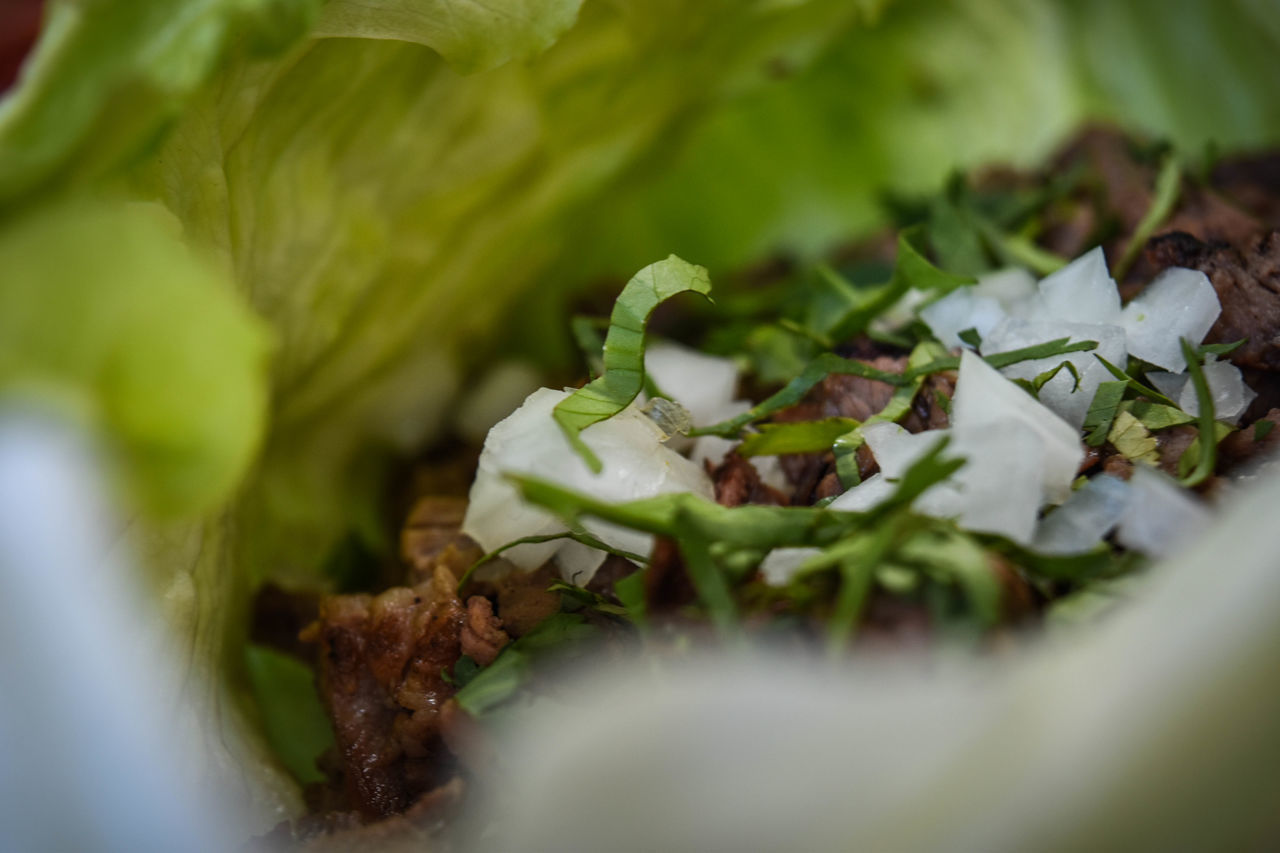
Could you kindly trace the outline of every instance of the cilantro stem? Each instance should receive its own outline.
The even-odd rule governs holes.
[[[1195,469],[1181,483],[1190,489],[1202,483],[1212,474],[1216,464],[1216,441],[1215,414],[1213,398],[1194,347],[1187,338],[1181,338],[1181,345],[1196,395],[1199,410],[1198,421],[1199,443],[1199,455]]]

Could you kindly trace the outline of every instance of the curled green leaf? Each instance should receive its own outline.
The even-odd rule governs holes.
[[[679,293],[694,292],[709,296],[711,285],[706,269],[672,256],[641,269],[627,284],[614,304],[603,352],[603,374],[557,405],[552,414],[574,448],[594,472],[602,470],[603,464],[580,437],[581,430],[619,413],[637,396],[644,386],[644,336],[649,317],[658,304]]]

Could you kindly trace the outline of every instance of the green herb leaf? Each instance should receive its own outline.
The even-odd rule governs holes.
[[[1097,348],[1097,342],[1089,340],[1071,342],[1070,338],[1064,337],[1036,345],[984,356],[984,360],[993,367],[1000,369],[1024,361],[1055,357],[1076,352],[1091,351]]]
[[[862,331],[880,314],[896,302],[911,288],[928,292],[946,293],[957,287],[975,282],[972,276],[956,275],[939,269],[927,260],[922,244],[924,231],[920,225],[900,232],[897,245],[898,253],[893,275],[887,283],[858,292],[856,301],[831,329],[829,337],[836,341],[842,341]]]
[[[1201,363],[1196,354],[1194,345],[1184,337],[1181,341],[1182,350],[1196,395],[1199,408],[1198,423],[1199,435],[1196,461],[1194,470],[1184,476],[1182,484],[1190,488],[1204,482],[1212,473],[1216,463],[1217,438],[1215,434],[1215,414],[1213,396],[1208,386]],[[1183,460],[1187,459],[1191,450],[1190,446],[1180,461],[1180,475]]]
[[[1229,354],[1248,342],[1248,338],[1243,338],[1236,341],[1227,343],[1207,344],[1202,344],[1197,347],[1197,351],[1202,357],[1208,354],[1212,354],[1220,357]]]
[[[581,439],[580,432],[593,424],[611,417],[626,408],[644,387],[643,351],[645,331],[650,314],[661,302],[680,293],[694,292],[709,296],[711,286],[706,270],[672,255],[641,270],[627,284],[615,302],[603,351],[603,374],[558,404],[552,414],[573,447],[593,471],[599,472],[603,466],[600,460]]]
[[[1116,416],[1106,436],[1106,440],[1110,442],[1121,455],[1133,461],[1155,465],[1159,464],[1158,442],[1141,422],[1129,412],[1121,410]]]
[[[1122,408],[1130,413],[1141,422],[1146,429],[1155,431],[1194,422],[1195,418],[1178,408],[1140,399],[1127,401],[1122,404]]]
[[[851,418],[831,417],[814,421],[761,424],[758,432],[747,436],[738,448],[738,453],[744,457],[798,453],[822,452],[830,448],[835,440],[859,426],[859,422]]]
[[[958,338],[975,349],[978,349],[981,345],[982,340],[976,328],[969,328],[958,332]]]
[[[629,619],[636,625],[642,627],[647,623],[647,604],[645,584],[645,574],[647,569],[641,568],[614,583],[614,593],[624,609]]]
[[[600,629],[588,623],[583,615],[575,613],[560,613],[549,617],[529,632],[503,649],[493,663],[479,672],[454,697],[459,706],[475,717],[481,716],[514,697],[534,673],[536,664],[558,654],[570,651],[597,635]]]
[[[1180,477],[1187,477],[1196,469],[1200,461],[1201,436],[1197,435],[1178,460],[1178,473]],[[1214,442],[1215,446],[1234,431],[1234,427],[1222,422],[1214,421]]]
[[[301,783],[323,782],[325,778],[316,766],[316,759],[333,745],[333,732],[316,688],[313,670],[300,660],[267,647],[250,644],[245,651],[245,661],[250,685],[263,718],[263,728],[271,747],[289,772]]]
[[[1126,381],[1117,380],[1100,383],[1083,422],[1083,427],[1086,432],[1086,444],[1096,448],[1106,442],[1112,423],[1115,419],[1123,396],[1128,386]]]
[[[1130,388],[1139,394],[1157,402],[1176,408],[1177,404],[1172,400],[1155,389],[1144,384],[1100,355],[1095,353],[1094,357],[1118,380],[1123,380],[1127,382]]]
[[[912,536],[897,551],[898,558],[922,568],[938,576],[954,580],[962,589],[973,610],[977,623],[983,627],[991,627],[998,622],[1001,595],[1000,586],[985,551],[975,539],[954,529],[936,527]]]
[[[1256,442],[1264,441],[1277,424],[1273,420],[1259,419],[1253,426],[1253,440]]]

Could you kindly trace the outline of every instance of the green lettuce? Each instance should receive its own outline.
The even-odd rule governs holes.
[[[928,190],[951,168],[993,158],[1030,163],[1084,117],[1114,117],[1186,145],[1251,146],[1280,139],[1278,28],[1261,4],[1246,1],[1186,3],[1175,16],[1148,0],[1117,10],[1107,3],[782,0],[419,0],[49,0],[44,32],[17,86],[0,99],[0,304],[27,321],[0,319],[0,394],[54,398],[116,450],[122,506],[138,517],[131,534],[192,671],[193,699],[221,731],[209,739],[212,769],[240,777],[267,825],[297,800],[246,722],[244,648],[248,594],[261,579],[321,586],[324,554],[353,530],[373,549],[390,547],[379,497],[388,466],[440,434],[467,373],[492,351],[506,312],[530,294],[543,307],[598,276],[623,276],[672,251],[719,272],[779,250],[813,256],[878,221],[878,192]],[[541,326],[523,333],[537,343],[556,333]]]

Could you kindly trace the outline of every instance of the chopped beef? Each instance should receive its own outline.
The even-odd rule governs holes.
[[[437,568],[443,567],[456,576],[463,576],[468,568],[483,556],[483,549],[460,530],[466,512],[467,500],[457,497],[430,495],[419,498],[412,508],[401,532],[401,557],[408,568],[407,584],[411,586],[432,578]]]
[[[1264,416],[1248,427],[1229,435],[1219,444],[1220,466],[1221,470],[1231,473],[1251,463],[1274,457],[1280,452],[1280,408],[1273,408]],[[1268,423],[1273,425],[1259,430],[1259,425],[1264,425]]]
[[[1268,223],[1280,223],[1280,153],[1239,156],[1217,163],[1211,171],[1210,183],[1234,203],[1260,221]]]
[[[1210,278],[1221,302],[1222,312],[1206,339],[1210,342],[1231,342],[1247,338],[1246,343],[1227,357],[1238,366],[1268,371],[1280,371],[1280,230],[1259,235],[1239,248],[1220,243],[1205,243],[1186,233],[1174,232],[1153,238],[1147,246],[1147,254],[1160,267],[1179,266],[1202,270]]]
[[[714,485],[716,502],[728,507],[740,506],[744,504],[760,504],[778,506],[786,506],[790,502],[786,495],[761,481],[759,473],[753,464],[735,451],[727,454],[721,464],[710,470]]]
[[[304,638],[320,645],[320,689],[334,724],[336,742],[342,759],[344,792],[350,807],[369,820],[401,812],[422,795],[448,781],[453,765],[439,734],[439,710],[455,691],[443,674],[456,663],[462,653],[462,634],[469,618],[455,591],[457,580],[447,569],[438,568],[433,578],[412,588],[394,587],[374,597],[366,595],[330,595],[321,601],[318,620],[307,629]]]
[[[496,560],[489,564],[504,571],[498,576],[476,578],[467,584],[464,591],[469,595],[481,595],[496,603],[496,611],[501,617],[503,630],[513,639],[521,637],[560,609],[560,594],[548,590],[560,578],[553,565],[549,563],[532,572],[521,572]]]
[[[511,640],[502,627],[502,623],[494,614],[492,602],[481,596],[472,596],[467,600],[466,607],[467,618],[461,632],[461,652],[483,667],[493,662],[502,648]]]
[[[1134,463],[1119,453],[1115,453],[1105,458],[1103,465],[1103,473],[1116,477],[1123,480],[1128,480],[1132,476],[1134,468]]]
[[[1173,476],[1178,476],[1178,466],[1183,455],[1199,436],[1198,426],[1188,424],[1157,431],[1153,434],[1156,439],[1159,458],[1159,469]]]

